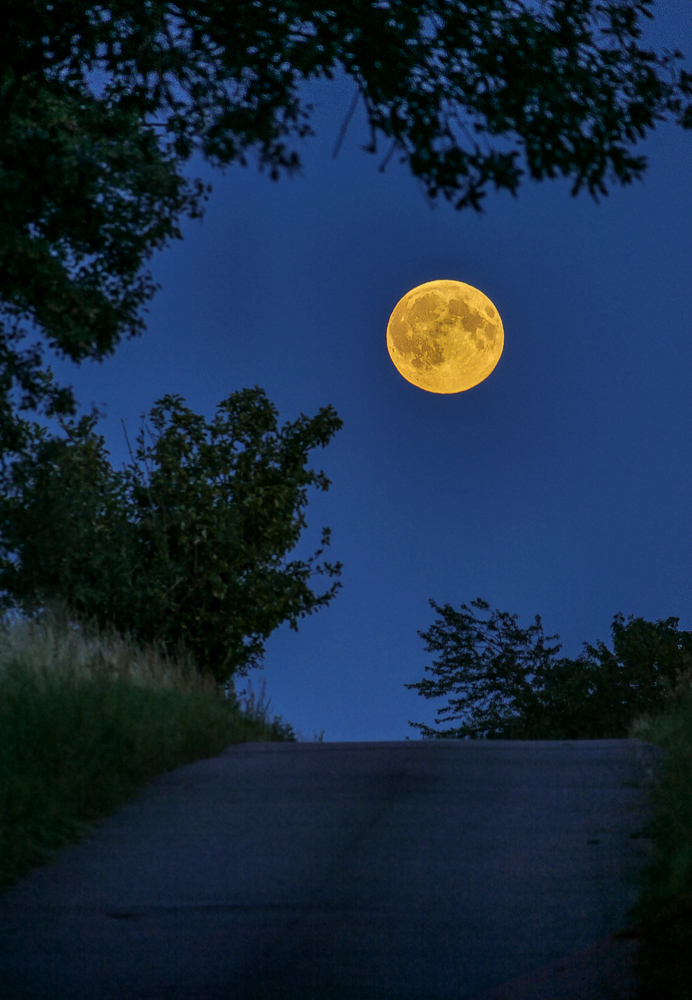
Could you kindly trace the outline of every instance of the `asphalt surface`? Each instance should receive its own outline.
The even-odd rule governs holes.
[[[0,895],[0,997],[7,1000],[385,1000],[629,1000],[637,941],[609,938],[625,926],[627,910],[637,894],[632,879],[646,859],[648,842],[639,833],[649,814],[646,791],[661,751],[637,740],[572,741],[497,741],[415,740],[396,742],[306,743],[248,743],[158,777],[121,811],[95,825],[87,839],[58,853],[53,861]]]

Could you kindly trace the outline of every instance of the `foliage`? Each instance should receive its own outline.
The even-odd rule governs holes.
[[[200,217],[211,186],[184,178],[181,169],[196,151],[215,166],[246,162],[251,149],[273,180],[302,168],[298,154],[286,142],[314,134],[309,123],[312,105],[300,102],[300,82],[344,71],[355,83],[354,102],[341,128],[337,150],[359,99],[363,104],[372,137],[365,150],[376,154],[379,136],[392,145],[379,170],[396,150],[431,200],[441,194],[458,208],[480,209],[489,182],[515,195],[525,165],[535,181],[561,174],[573,180],[572,195],[586,186],[593,197],[607,193],[606,179],[625,184],[644,174],[646,157],[632,155],[630,147],[670,114],[684,128],[692,127],[692,75],[674,68],[681,52],[658,54],[639,47],[641,17],[651,18],[652,0],[549,0],[537,5],[511,0],[488,0],[470,5],[453,0],[360,0],[318,9],[302,0],[273,4],[260,0],[148,1],[140,4],[119,0],[104,7],[81,0],[6,0],[0,7],[0,304],[6,316],[0,323],[0,456],[21,449],[31,430],[12,416],[8,393],[21,387],[20,410],[46,405],[47,416],[76,414],[73,390],[55,386],[50,370],[41,371],[41,347],[21,353],[14,348],[28,318],[55,349],[76,362],[109,356],[123,336],[141,335],[144,325],[139,311],[157,290],[142,265],[171,238],[180,238],[179,216]],[[488,138],[500,137],[509,150],[492,147]]]
[[[419,723],[408,723],[421,729],[425,736],[454,737],[464,738],[489,729],[491,733],[501,726],[506,699],[510,693],[524,705],[530,698],[531,687],[529,679],[547,669],[550,658],[560,647],[547,647],[539,615],[534,625],[524,632],[516,626],[516,616],[498,612],[486,622],[474,616],[468,606],[462,604],[460,613],[447,604],[442,609],[430,598],[429,603],[444,618],[434,623],[426,633],[418,632],[427,642],[426,651],[442,651],[442,657],[424,670],[439,677],[436,681],[426,678],[415,684],[406,684],[406,688],[417,688],[425,698],[440,696],[453,690],[464,691],[463,697],[440,710],[438,714],[470,708],[473,723],[438,733]],[[479,598],[471,604],[483,612],[489,609],[488,603]],[[463,717],[459,715],[451,717],[448,721]]]
[[[188,649],[200,670],[221,682],[258,664],[266,637],[287,618],[297,632],[297,619],[330,602],[341,584],[337,582],[319,598],[306,586],[314,563],[329,542],[331,529],[323,528],[321,548],[307,561],[282,562],[306,525],[303,512],[308,484],[327,490],[330,482],[325,475],[304,468],[309,448],[326,445],[343,423],[330,405],[310,419],[302,415],[277,433],[277,410],[258,386],[230,394],[210,425],[183,405],[179,396],[164,396],[150,411],[158,435],[152,447],[144,448],[144,428],[138,438],[137,459],[146,463],[147,479],[135,461],[120,474],[110,469],[103,437],[92,434],[96,414],[61,423],[68,439],[48,438],[46,430],[34,424],[32,448],[4,474],[0,499],[0,583],[2,608],[17,601],[28,614],[62,600],[74,614],[132,636],[136,641],[162,646],[169,655]],[[338,577],[342,564],[326,562],[313,571]]]
[[[612,623],[613,652],[600,641],[596,648],[584,642],[585,651],[578,659],[554,658],[562,645],[546,645],[559,636],[544,637],[540,615],[526,631],[517,627],[517,616],[495,610],[486,621],[462,604],[460,613],[447,604],[442,608],[430,600],[431,606],[442,616],[425,632],[417,632],[427,643],[427,652],[441,652],[442,656],[424,669],[437,678],[404,685],[429,699],[453,692],[463,695],[438,711],[438,722],[466,719],[461,726],[440,731],[419,723],[409,722],[427,738],[578,739],[626,738],[632,721],[644,713],[656,713],[682,693],[685,679],[689,682],[692,663],[692,632],[677,632],[679,618],[670,618],[653,623],[616,614]],[[485,613],[491,606],[479,597],[471,606]],[[441,716],[455,711],[460,713],[442,721]]]

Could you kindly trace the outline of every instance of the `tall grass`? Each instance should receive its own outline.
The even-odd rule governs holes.
[[[664,753],[648,789],[649,813],[650,818],[643,831],[649,841],[650,853],[637,878],[638,897],[629,912],[628,926],[617,937],[638,939],[640,943],[638,962],[638,992],[632,1000],[690,1000],[692,996],[692,689],[686,677],[678,686],[661,715],[643,717],[634,721],[627,735],[663,748]]]
[[[229,744],[250,741],[298,741],[293,728],[276,717],[268,723],[263,691],[257,704],[253,690],[242,706],[232,684],[221,690],[211,678],[200,675],[189,658],[171,659],[150,647],[144,648],[112,631],[103,633],[88,624],[72,627],[63,608],[55,607],[28,620],[10,622],[5,618],[0,625],[0,890],[8,887],[51,858],[56,850],[83,838],[97,821],[116,811],[156,775],[222,752]]]

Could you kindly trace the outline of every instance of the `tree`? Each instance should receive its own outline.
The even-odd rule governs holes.
[[[40,606],[66,603],[75,621],[88,620],[160,647],[171,656],[181,649],[191,652],[197,668],[221,683],[259,663],[266,637],[286,619],[297,632],[297,619],[330,602],[341,583],[337,582],[319,598],[306,585],[314,564],[330,540],[330,529],[323,528],[321,548],[307,561],[282,562],[306,525],[303,512],[308,484],[327,490],[330,482],[325,475],[304,468],[309,448],[326,444],[343,423],[330,405],[310,419],[302,415],[277,433],[277,412],[260,387],[235,392],[222,402],[211,425],[182,405],[180,396],[164,396],[149,413],[158,434],[151,448],[144,449],[144,427],[138,438],[137,459],[146,463],[146,478],[135,461],[121,474],[110,469],[103,437],[92,434],[97,415],[83,416],[79,422],[61,420],[67,439],[48,438],[46,429],[33,425],[32,448],[5,473],[0,500],[0,586],[6,593],[0,604],[6,610],[14,600],[31,616]],[[343,564],[325,562],[313,571],[339,577]],[[149,469],[150,458],[159,468]]]
[[[627,738],[632,721],[644,713],[657,713],[690,685],[692,661],[692,632],[677,632],[678,617],[652,622],[615,615],[612,627],[613,653],[601,641],[596,648],[584,642],[585,653],[574,660],[554,657],[562,647],[545,645],[559,636],[544,638],[540,615],[536,615],[535,624],[524,630],[517,627],[517,616],[495,610],[486,621],[462,604],[460,613],[447,604],[442,608],[430,600],[431,606],[442,616],[425,632],[417,632],[427,642],[426,651],[443,653],[440,658],[424,668],[438,678],[404,685],[429,699],[453,692],[463,695],[438,711],[438,717],[457,710],[447,721],[470,718],[458,727],[441,731],[409,720],[409,724],[421,730],[424,738],[582,739]],[[488,612],[490,605],[479,597],[470,606]]]
[[[692,632],[678,632],[679,617],[671,617],[654,623],[630,616],[626,623],[623,614],[618,613],[614,617],[611,628],[613,652],[600,641],[596,647],[584,642],[585,652],[592,662],[597,663],[599,672],[622,697],[622,720],[627,720],[646,712],[657,712],[664,699],[673,700],[685,694],[692,680]]]
[[[440,193],[457,207],[479,210],[489,182],[516,195],[524,164],[535,181],[560,174],[573,180],[573,196],[586,186],[593,197],[607,193],[606,179],[626,184],[643,175],[647,158],[631,155],[631,147],[668,114],[684,128],[692,128],[692,76],[673,65],[683,55],[677,50],[659,55],[638,46],[640,17],[651,18],[652,0],[547,0],[539,5],[513,0],[489,0],[468,4],[452,0],[358,0],[317,9],[303,0],[271,4],[265,0],[117,1],[104,6],[81,0],[6,0],[0,7],[0,304],[5,312],[0,331],[0,456],[23,450],[29,432],[25,422],[13,419],[8,394],[21,387],[20,411],[45,405],[47,416],[76,413],[73,390],[55,386],[51,371],[41,371],[41,348],[20,354],[14,346],[24,332],[19,323],[29,319],[57,352],[78,363],[111,355],[122,336],[142,335],[140,310],[157,289],[142,267],[154,250],[181,236],[177,221],[183,213],[199,218],[210,186],[185,180],[180,169],[196,150],[216,167],[245,160],[252,149],[273,180],[301,169],[299,156],[285,141],[314,134],[297,89],[302,80],[332,76],[339,66],[355,83],[354,102],[344,122],[337,150],[358,100],[363,102],[372,137],[365,150],[376,154],[378,137],[392,143],[381,170],[396,150],[433,201]],[[504,152],[489,145],[487,137],[502,137],[513,148]],[[102,94],[92,82],[94,73],[106,80]]]

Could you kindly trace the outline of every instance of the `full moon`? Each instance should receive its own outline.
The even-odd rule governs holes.
[[[404,295],[394,308],[387,326],[387,348],[393,363],[401,375],[414,385],[426,391],[447,394],[465,391],[477,385],[490,375],[499,361],[504,345],[504,330],[498,311],[490,299],[473,286],[454,280],[435,280],[417,286]]]

